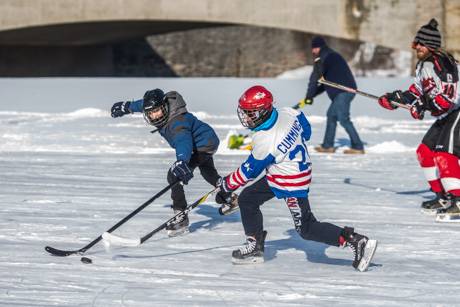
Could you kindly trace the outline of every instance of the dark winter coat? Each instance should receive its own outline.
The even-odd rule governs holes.
[[[185,102],[181,95],[174,91],[166,93],[166,98],[168,101],[170,110],[167,124],[159,130],[160,135],[164,137],[170,146],[176,150],[176,160],[182,160],[188,163],[191,157],[194,152],[203,152],[212,154],[216,152],[219,145],[219,140],[214,130],[207,124],[199,120],[192,114],[187,111]],[[142,112],[143,100],[138,100],[131,103],[130,108],[132,112]]]
[[[326,45],[321,48],[319,56],[315,61],[314,69],[310,77],[306,97],[310,99],[326,91],[330,99],[332,100],[340,93],[345,91],[331,87],[318,84],[318,80],[322,76],[327,80],[333,82],[352,88],[356,88],[356,83],[352,73],[347,63],[343,57],[335,51],[330,48]]]

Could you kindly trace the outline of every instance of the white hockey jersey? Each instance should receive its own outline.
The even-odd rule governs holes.
[[[455,60],[450,55],[442,53],[435,53],[428,58],[417,63],[415,81],[406,92],[411,94],[417,100],[423,99],[423,103],[426,109],[431,112],[431,116],[442,118],[452,111],[459,107],[458,86],[459,79],[458,72]],[[410,96],[407,96],[410,104],[414,102]]]
[[[311,178],[311,162],[307,149],[306,142],[311,138],[311,127],[304,114],[291,108],[284,108],[278,111],[278,115],[273,125],[268,129],[255,132],[253,136],[252,150],[250,155],[235,172],[226,177],[226,183],[232,189],[236,189],[259,176],[265,169],[267,182],[277,198],[296,197],[307,197]]]

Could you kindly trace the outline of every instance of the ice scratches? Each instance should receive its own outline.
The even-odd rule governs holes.
[[[261,282],[259,289],[265,289],[258,291],[259,298],[261,302],[270,302],[269,305],[273,305],[273,302],[286,302],[302,300],[301,302],[305,302],[304,299],[315,299],[324,297],[312,293],[311,287],[307,285],[303,286],[302,283],[285,280],[281,275],[280,281],[275,283],[271,281]],[[289,285],[292,284],[293,286]]]
[[[189,277],[208,278],[212,279],[217,278],[221,275],[217,274],[213,274],[204,272],[194,272],[179,270],[156,269],[148,268],[141,268],[129,266],[120,266],[112,263],[110,266],[94,266],[98,271],[105,272],[114,272],[125,273],[144,274],[158,278],[162,279],[161,275],[166,277],[164,278],[174,279],[178,276],[177,280],[181,280]],[[95,263],[101,263],[96,258]]]
[[[115,255],[111,258],[115,260],[122,259],[142,259],[166,257],[171,256],[184,254],[188,254],[204,252],[214,250],[227,250],[233,248],[238,245],[233,245],[218,246],[212,247],[200,248],[190,249],[190,247],[186,248],[185,250],[173,251],[160,254],[146,255]],[[181,244],[168,244],[167,247],[169,248],[182,249]],[[168,239],[171,240],[171,238]],[[161,240],[155,240],[160,241]]]
[[[283,301],[294,300],[305,298],[318,298],[318,296],[308,294],[307,296],[297,293],[281,293],[265,292],[264,295],[270,300],[279,300]]]
[[[161,270],[149,269],[150,273],[151,273],[155,275],[178,276],[183,277],[191,277],[212,278],[218,278],[220,274],[213,274],[198,272],[199,273],[193,272],[180,271],[168,270]]]
[[[96,302],[99,297],[103,294],[105,293],[105,291],[111,286],[107,286],[103,288],[102,291],[100,291],[97,293],[93,299],[91,306],[93,307],[96,306]]]
[[[71,297],[77,293],[80,300],[86,296],[86,294],[92,291],[92,287],[86,286],[79,286],[75,280],[60,281],[59,283],[51,281],[48,279],[43,279],[41,283],[37,284],[30,278],[21,278],[9,279],[8,282],[4,282],[0,283],[0,288],[5,290],[5,295],[0,294],[0,306],[51,306],[57,305],[62,306],[70,304],[68,298]]]
[[[23,203],[34,204],[59,204],[68,203],[72,203],[72,201],[65,200],[67,201],[59,200],[41,199],[25,199],[24,198]]]
[[[120,285],[112,285],[106,286],[101,290],[97,292],[88,306],[150,306],[200,306],[200,304],[214,306],[208,302],[219,303],[220,306],[229,305],[225,302],[233,302],[233,297],[237,294],[233,291],[229,291],[210,288],[205,289],[183,283],[179,288],[171,287],[171,285],[164,285],[158,284],[153,287],[145,285],[141,286],[137,283],[133,281],[132,286],[127,287]],[[168,296],[174,296],[174,299],[167,299]]]

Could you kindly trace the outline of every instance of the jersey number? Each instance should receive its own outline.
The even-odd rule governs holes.
[[[289,155],[289,159],[292,160],[296,157],[299,152],[301,153],[301,157],[302,159],[299,163],[298,161],[299,166],[299,170],[302,171],[307,170],[311,162],[307,161],[308,153],[307,148],[304,142],[305,138],[304,139],[303,133],[301,139],[302,144],[297,145],[295,148],[290,151]]]
[[[444,93],[449,99],[453,99],[454,97],[455,89],[455,85],[453,84],[446,84],[444,87]]]

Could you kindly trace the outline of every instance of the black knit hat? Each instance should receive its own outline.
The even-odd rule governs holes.
[[[311,42],[311,48],[318,48],[322,47],[326,45],[326,43],[323,37],[319,36],[314,36]]]
[[[422,26],[418,31],[414,39],[414,43],[418,43],[422,44],[427,47],[431,48],[436,49],[441,47],[441,35],[438,29],[437,30],[438,22],[433,17],[428,24]]]

